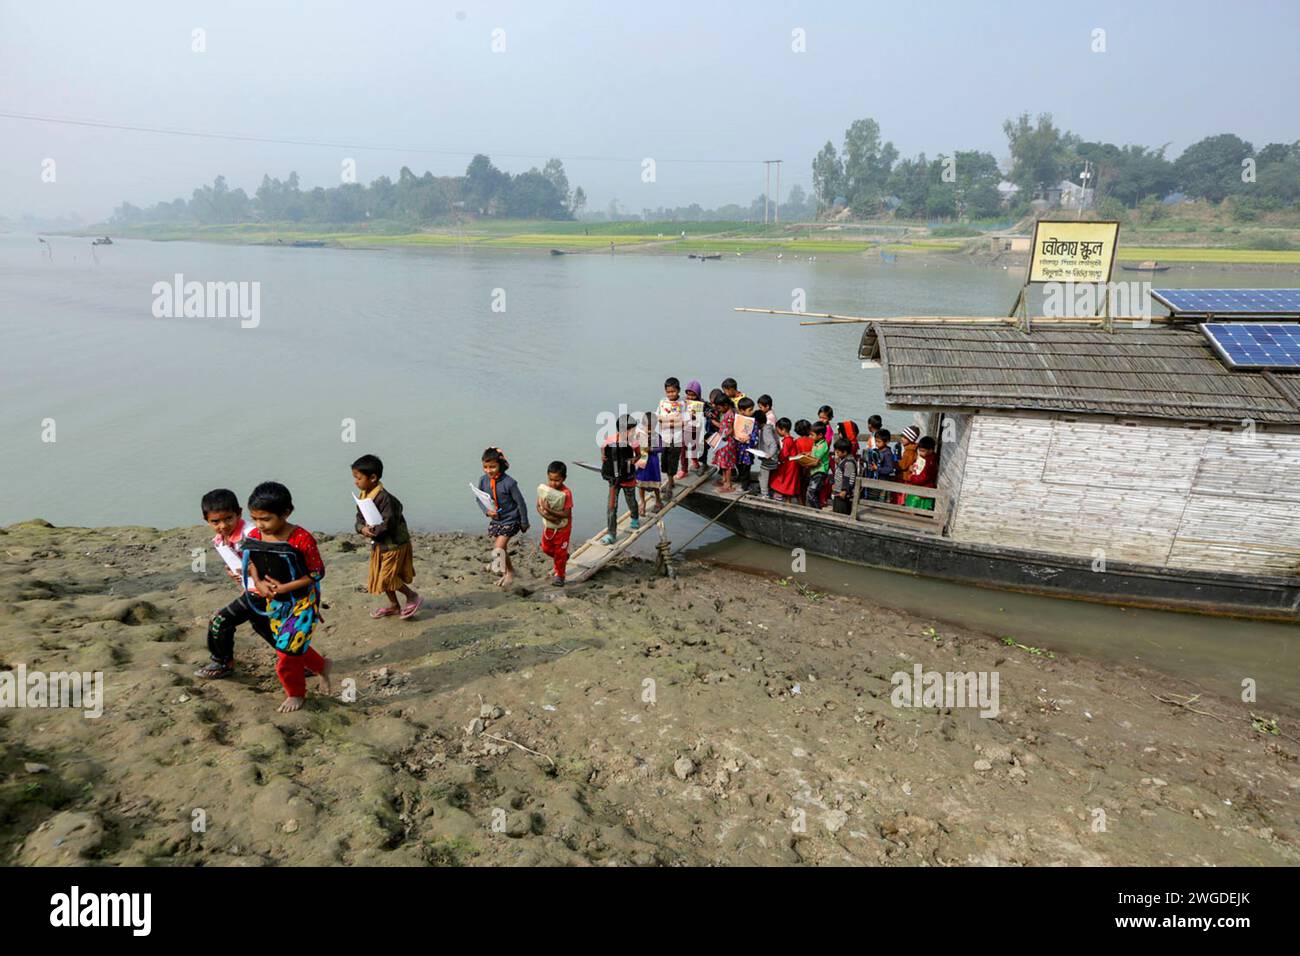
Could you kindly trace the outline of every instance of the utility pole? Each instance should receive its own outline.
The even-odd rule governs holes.
[[[769,209],[768,204],[770,192],[770,161],[763,161],[765,178],[764,181],[764,217],[763,221],[764,225],[768,224],[768,213]]]
[[[777,170],[775,201],[775,222],[779,225],[779,211],[781,191],[780,182],[782,160],[775,160]]]
[[[775,200],[775,221],[779,224],[780,178],[782,160],[763,160],[765,168],[764,201],[764,225],[769,223],[769,204],[771,200],[771,165],[776,164],[777,182],[777,190]]]

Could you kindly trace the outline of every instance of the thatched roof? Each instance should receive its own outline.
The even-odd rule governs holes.
[[[1109,332],[1093,327],[1038,327],[1028,334],[1007,326],[879,322],[868,325],[860,346],[860,357],[882,363],[886,401],[894,407],[1011,409],[1238,424],[1246,417],[1260,423],[1300,425],[1300,378],[1293,375],[1231,370],[1223,365],[1198,329],[1155,328]]]

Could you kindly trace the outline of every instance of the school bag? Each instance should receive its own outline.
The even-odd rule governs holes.
[[[256,596],[255,592],[249,590],[250,586],[249,565],[256,567],[259,576],[285,582],[299,579],[306,574],[305,562],[300,552],[286,542],[266,541],[245,537],[242,542],[242,573],[245,602],[251,610],[264,617],[270,617],[269,603],[264,610],[251,600],[250,595]],[[286,594],[286,599],[296,601],[308,592],[308,587]]]

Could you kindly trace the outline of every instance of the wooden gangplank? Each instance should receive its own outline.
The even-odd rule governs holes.
[[[607,532],[604,528],[570,554],[566,574],[566,583],[579,583],[588,579],[612,560],[624,552],[646,532],[659,526],[665,515],[680,503],[692,492],[700,488],[717,474],[716,469],[710,466],[704,474],[688,474],[686,478],[676,483],[672,498],[666,501],[659,512],[641,516],[638,530],[630,530],[631,514],[629,510],[620,515],[617,527],[618,533],[613,545],[603,545],[601,540]]]

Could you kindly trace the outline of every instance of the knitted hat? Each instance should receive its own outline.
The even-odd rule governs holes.
[[[900,435],[901,439],[905,442],[913,443],[917,442],[920,436],[920,431],[916,426],[910,425],[903,429]]]

